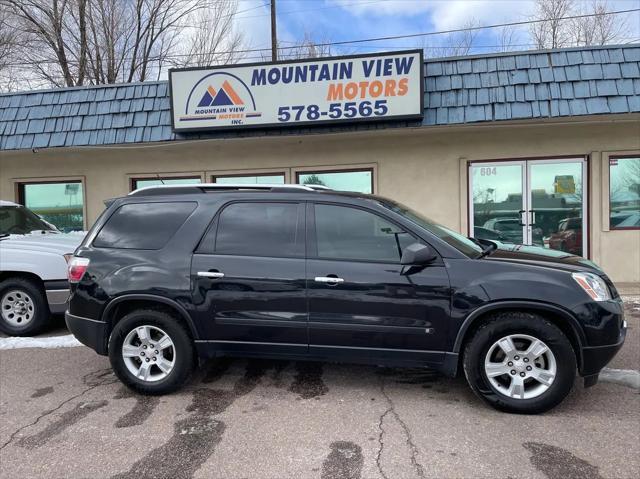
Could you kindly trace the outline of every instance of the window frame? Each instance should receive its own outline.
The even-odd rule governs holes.
[[[212,183],[217,183],[216,178],[230,178],[242,176],[251,177],[281,176],[283,177],[283,185],[287,185],[287,174],[283,171],[277,170],[279,171],[267,172],[262,171],[257,173],[250,171],[234,173],[216,174],[211,174],[210,178]]]
[[[606,156],[607,176],[607,196],[606,200],[607,208],[607,214],[606,223],[609,231],[640,231],[640,226],[613,226],[611,223],[611,160],[616,160],[635,159],[640,161],[640,153],[636,154],[611,154]]]
[[[371,192],[366,194],[376,194],[376,190],[375,186],[376,180],[376,169],[374,165],[351,165],[345,168],[336,167],[324,168],[311,167],[299,168],[295,168],[293,174],[294,184],[300,184],[300,177],[301,175],[345,173],[366,172],[371,172]]]
[[[141,181],[158,180],[176,180],[199,179],[201,184],[203,182],[203,178],[201,174],[192,174],[187,173],[183,174],[178,174],[174,175],[166,174],[159,174],[157,175],[151,174],[147,176],[143,175],[136,175],[128,177],[128,182],[129,192],[135,191],[138,187],[137,186],[137,182]]]
[[[428,244],[418,236],[413,231],[386,215],[362,206],[326,201],[309,201],[307,204],[307,211],[306,215],[307,219],[307,231],[306,236],[307,242],[306,249],[307,253],[306,258],[312,260],[350,262],[376,264],[385,264],[400,265],[401,258],[396,261],[388,261],[346,258],[330,258],[318,256],[315,205],[325,205],[342,207],[360,210],[374,215],[392,224],[406,232],[413,239],[412,243],[417,243]]]
[[[86,180],[84,176],[71,176],[69,177],[58,177],[36,178],[17,178],[13,180],[15,192],[15,198],[17,203],[27,208],[25,198],[25,186],[29,185],[46,184],[64,184],[73,183],[82,185],[82,230],[87,231],[87,199]]]
[[[216,212],[201,238],[195,252],[197,254],[201,254],[230,257],[251,257],[264,258],[287,259],[298,259],[305,260],[307,256],[307,245],[306,216],[305,201],[280,199],[241,199],[239,200],[233,200],[223,204]],[[247,255],[220,253],[216,251],[218,233],[220,229],[220,218],[225,209],[232,205],[239,204],[292,204],[297,205],[298,235],[300,235],[302,244],[302,255],[261,255],[257,254]]]

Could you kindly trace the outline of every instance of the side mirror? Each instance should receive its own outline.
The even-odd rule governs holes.
[[[419,243],[413,243],[405,248],[402,254],[400,263],[404,266],[424,266],[436,260],[438,256],[430,246]]]

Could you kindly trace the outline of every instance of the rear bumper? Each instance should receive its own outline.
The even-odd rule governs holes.
[[[618,340],[615,344],[600,346],[582,347],[582,365],[581,376],[588,376],[597,375],[613,358],[622,347],[626,338],[627,328],[627,324],[625,320],[620,330],[620,334]]]
[[[81,343],[93,349],[100,355],[107,355],[107,326],[105,322],[95,320],[79,316],[74,315],[66,311],[65,314],[65,321],[68,329]]]

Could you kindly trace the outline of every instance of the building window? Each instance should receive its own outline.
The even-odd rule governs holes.
[[[260,173],[258,174],[226,175],[215,175],[211,178],[213,183],[224,184],[285,184],[285,173]]]
[[[296,173],[296,183],[306,185],[321,185],[335,190],[365,193],[373,193],[373,169],[359,169],[357,170],[319,171],[305,171]]]
[[[197,184],[201,183],[201,177],[164,177],[156,178],[150,177],[152,178],[132,178],[131,183],[131,187],[132,191],[140,188],[152,186],[165,185],[180,185]]]
[[[81,181],[55,182],[23,183],[18,185],[19,202],[63,232],[80,231],[84,229],[84,202],[83,185]]]
[[[610,229],[640,229],[640,157],[619,157],[609,159],[610,179]]]

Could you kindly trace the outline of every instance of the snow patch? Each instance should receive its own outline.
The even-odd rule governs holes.
[[[44,348],[48,349],[59,348],[77,347],[82,345],[73,335],[69,334],[69,335],[49,337],[12,337],[0,338],[0,350],[4,350],[28,348]]]
[[[600,380],[607,382],[619,384],[640,390],[640,371],[635,370],[604,368],[599,375]]]

